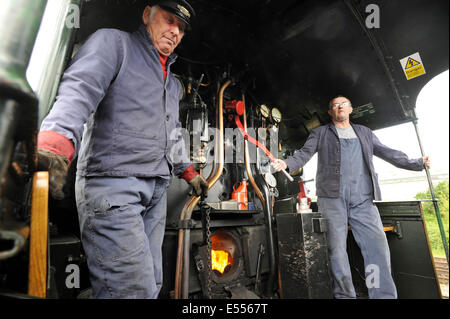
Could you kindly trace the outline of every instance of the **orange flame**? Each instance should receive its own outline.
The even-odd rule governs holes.
[[[225,270],[225,269],[228,265],[232,265],[232,259],[231,255],[228,251],[218,250],[211,250],[211,257],[212,265],[211,263],[212,270],[216,270],[223,274]]]

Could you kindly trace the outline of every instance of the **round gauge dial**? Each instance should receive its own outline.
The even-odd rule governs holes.
[[[268,107],[264,104],[263,103],[260,107],[260,111],[263,117],[265,118],[269,117],[270,113],[270,111]]]
[[[280,123],[282,118],[282,115],[278,108],[273,108],[271,112],[272,119],[273,119],[275,123]]]
[[[269,187],[274,187],[272,188],[276,187],[277,183],[277,182],[274,176],[270,173],[265,173],[264,176],[264,178]]]

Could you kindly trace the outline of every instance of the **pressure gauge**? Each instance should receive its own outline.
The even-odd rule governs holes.
[[[277,183],[277,182],[274,176],[270,173],[266,173],[264,174],[263,175],[265,180],[268,185],[268,186],[273,188],[276,187]]]
[[[281,122],[282,117],[281,113],[278,108],[273,108],[271,111],[271,115],[274,122],[278,124],[279,123]]]
[[[270,114],[270,111],[268,107],[264,104],[263,103],[260,107],[260,111],[262,115],[264,118],[268,118]]]

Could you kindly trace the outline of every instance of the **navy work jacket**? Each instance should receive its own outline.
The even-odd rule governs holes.
[[[317,151],[318,155],[318,161],[316,179],[316,192],[317,196],[330,197],[340,197],[340,186],[341,174],[340,169],[341,153],[340,143],[337,131],[333,123],[328,124],[315,128],[310,134],[303,147],[285,160],[288,166],[288,171],[294,171],[304,166]],[[372,131],[368,128],[364,126],[351,123],[352,126],[360,142],[364,160],[372,180],[374,193],[374,200],[381,200],[381,193],[378,182],[378,176],[375,171],[373,163],[373,155],[379,157],[397,167],[410,170],[418,171],[422,170],[423,164],[423,158],[413,159],[409,159],[407,155],[400,151],[392,149],[382,144]]]
[[[136,32],[129,33],[114,29],[101,29],[92,34],[77,53],[62,78],[56,100],[52,109],[41,125],[40,131],[56,131],[72,141],[78,154],[77,174],[85,176],[119,176],[158,177],[169,178],[172,172],[179,177],[190,164],[186,153],[179,122],[179,101],[182,94],[181,86],[170,70],[170,65],[175,61],[176,55],[172,54],[167,61],[167,77],[165,81],[159,53],[153,44],[151,37],[143,24]]]

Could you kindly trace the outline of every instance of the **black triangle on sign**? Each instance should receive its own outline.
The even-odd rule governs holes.
[[[413,67],[420,64],[421,63],[415,60],[410,57],[409,57],[406,64],[405,69],[405,70],[409,68]]]

